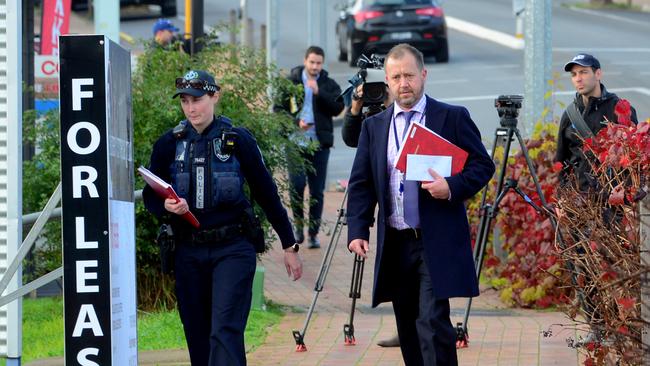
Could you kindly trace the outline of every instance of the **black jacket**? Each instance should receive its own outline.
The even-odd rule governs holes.
[[[328,77],[327,71],[322,70],[317,81],[319,94],[313,96],[313,105],[316,133],[322,148],[328,148],[333,146],[334,137],[333,134],[333,125],[332,118],[340,114],[344,107],[343,101],[335,101],[340,93],[341,95],[341,88],[334,80]],[[288,79],[295,84],[302,84],[302,73],[305,66],[298,66],[292,69]],[[284,110],[289,111],[289,101],[285,100],[283,107]],[[297,114],[292,114],[298,123]],[[298,112],[303,106],[298,106]]]
[[[576,175],[581,190],[585,191],[590,187],[588,176],[590,172],[589,164],[582,150],[582,143],[579,134],[572,124],[565,109],[561,118],[558,135],[557,150],[555,160],[564,163],[564,168],[560,173],[560,180],[561,184],[566,184],[572,172]],[[615,112],[615,107],[619,99],[616,94],[608,92],[603,84],[601,84],[601,98],[590,97],[586,106],[584,105],[582,96],[577,93],[573,102],[576,104],[586,123],[594,135],[606,125],[607,121],[617,123],[617,118]],[[632,107],[632,114],[631,118],[634,123],[638,123],[636,113]]]
[[[343,123],[341,132],[343,140],[347,146],[356,148],[358,145],[359,136],[361,131],[361,127],[364,116],[362,112],[357,115],[352,115],[348,109],[344,115]]]

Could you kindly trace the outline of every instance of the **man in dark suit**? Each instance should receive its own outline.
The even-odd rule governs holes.
[[[424,86],[427,73],[424,67],[422,54],[410,45],[402,44],[393,48],[386,57],[385,69],[387,82],[396,102],[385,111],[364,120],[349,183],[348,200],[348,249],[366,258],[369,251],[369,232],[376,204],[380,206],[377,218],[377,247],[372,305],[392,301],[394,309],[403,358],[407,366],[416,365],[456,365],[458,361],[455,347],[456,333],[450,320],[449,297],[471,297],[479,295],[470,242],[470,235],[464,201],[478,192],[491,179],[495,168],[481,141],[480,134],[465,108],[444,104],[424,95]],[[429,168],[431,182],[405,181],[403,175],[394,168],[402,137],[410,121],[420,122],[469,154],[463,170],[458,174],[445,179]]]

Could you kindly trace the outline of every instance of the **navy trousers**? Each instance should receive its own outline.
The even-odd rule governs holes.
[[[455,342],[456,338],[456,332],[450,320],[450,307],[448,299],[435,299],[433,295],[431,279],[423,257],[423,248],[421,239],[405,240],[401,238],[391,237],[387,231],[387,244],[392,246],[391,253],[395,253],[395,280],[393,304],[402,355],[406,366],[453,366],[458,364]]]
[[[194,246],[181,242],[176,249],[175,275],[176,281],[176,292],[180,317],[182,321],[192,366],[246,365],[244,334],[252,298],[252,286],[256,263],[256,255],[252,244],[242,238],[236,238],[228,242],[212,246],[208,245]]]
[[[319,231],[324,202],[324,193],[330,148],[323,148],[316,151],[312,154],[303,153],[302,156],[305,160],[308,166],[303,172],[290,167],[289,172],[291,188],[291,207],[295,225],[299,230],[303,228],[304,224],[304,214],[303,209],[304,191],[307,184],[309,185],[310,202],[309,207],[309,214],[308,233],[311,237],[317,235]],[[309,168],[310,164],[313,169]]]

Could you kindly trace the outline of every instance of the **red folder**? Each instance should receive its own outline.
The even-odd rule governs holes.
[[[176,200],[177,203],[181,200],[171,185],[163,180],[143,166],[138,167],[138,172],[149,186],[163,199],[172,198]],[[193,213],[189,211],[182,215],[181,214],[182,218],[189,222],[193,226],[196,228],[199,228],[200,224],[198,220]]]
[[[468,156],[467,152],[447,140],[433,131],[421,124],[414,122],[411,123],[399,150],[397,162],[395,167],[403,173],[406,172],[407,155],[411,154],[420,155],[427,155],[452,156],[452,165],[451,174],[454,175],[461,172]]]

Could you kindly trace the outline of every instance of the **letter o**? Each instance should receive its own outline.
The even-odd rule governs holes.
[[[72,126],[68,131],[67,136],[67,141],[68,145],[72,151],[80,155],[86,155],[91,153],[95,151],[99,145],[100,141],[100,135],[99,131],[96,126],[88,122],[82,121],[74,124]],[[88,130],[91,136],[90,144],[86,147],[80,147],[77,143],[76,137],[78,133],[81,128]]]

